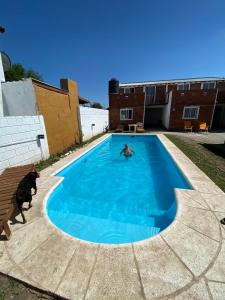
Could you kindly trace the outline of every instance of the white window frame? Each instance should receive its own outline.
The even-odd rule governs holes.
[[[190,83],[184,83],[186,82],[177,84],[177,91],[187,91],[185,90],[187,89],[178,89],[179,85],[180,86],[188,85],[188,89],[187,90],[191,90],[190,89]]]
[[[207,88],[208,89],[205,89],[203,88],[204,84],[214,84],[213,90],[214,89],[216,88],[216,82],[212,82],[208,81],[210,82],[202,82],[201,85],[201,89],[204,90],[211,90]]]
[[[133,120],[133,108],[121,108],[120,111],[120,121],[131,120]],[[127,110],[131,110],[132,113],[130,114],[132,115],[131,118],[121,118],[121,112],[124,111],[129,111]]]
[[[184,106],[183,110],[183,114],[182,119],[187,120],[192,120],[190,119],[195,120],[193,119],[197,120],[199,115],[200,106]],[[195,117],[185,117],[185,113],[186,109],[194,109],[192,108],[197,109],[197,116]]]
[[[130,94],[134,94],[135,92],[135,87],[124,87],[124,94]],[[131,93],[131,89],[134,89],[134,92],[132,93]],[[127,90],[127,91],[126,92],[126,90]]]

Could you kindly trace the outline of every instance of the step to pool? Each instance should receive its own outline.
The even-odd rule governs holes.
[[[54,212],[54,224],[60,228],[62,224],[65,232],[83,240],[91,241],[101,243],[129,243],[131,238],[133,241],[137,241],[148,238],[160,232],[160,228],[153,226],[149,226],[130,223],[127,223],[98,218],[77,214],[70,214],[72,213],[65,214],[61,212]]]
[[[155,217],[153,216],[144,216],[146,215],[140,216],[142,215],[129,214],[125,212],[123,213],[116,211],[112,211],[108,210],[108,211],[97,209],[95,207],[91,207],[85,208],[77,207],[75,211],[71,211],[71,209],[70,208],[70,212],[66,212],[64,213],[68,215],[71,214],[75,216],[76,215],[81,215],[89,217],[114,221],[118,222],[127,223],[145,226],[155,226]],[[58,214],[58,210],[54,212]]]

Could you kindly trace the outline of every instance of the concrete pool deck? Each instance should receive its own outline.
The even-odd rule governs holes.
[[[194,188],[194,190],[186,190],[176,189],[176,194],[178,209],[176,217],[173,223],[158,235],[143,241],[129,244],[119,245],[95,244],[79,240],[63,233],[51,224],[44,212],[44,206],[47,195],[60,182],[60,178],[51,175],[99,143],[109,135],[105,136],[78,150],[41,172],[41,176],[38,182],[38,192],[33,201],[33,207],[25,213],[28,222],[24,224],[18,223],[11,225],[12,237],[10,241],[0,241],[0,272],[18,279],[35,287],[69,299],[189,299],[205,299],[223,300],[225,293],[225,227],[219,224],[219,220],[225,216],[225,194],[174,145],[163,135],[159,133],[158,137]],[[19,215],[17,220],[22,221]]]

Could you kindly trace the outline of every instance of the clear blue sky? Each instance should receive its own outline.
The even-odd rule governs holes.
[[[107,82],[112,77],[116,77],[123,82],[205,76],[225,76],[225,0],[191,0],[187,1],[177,0],[141,0],[137,1],[127,0],[78,0],[66,0],[62,1],[56,0],[21,1],[1,1],[0,24],[6,28],[6,32],[0,36],[0,49],[8,53],[14,63],[21,63],[26,67],[31,67],[43,75],[45,82],[59,86],[59,79],[67,77],[78,81],[80,95],[100,102],[106,105],[108,101],[107,90]]]

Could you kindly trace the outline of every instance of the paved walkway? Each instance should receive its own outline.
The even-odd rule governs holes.
[[[193,140],[201,143],[214,144],[224,144],[225,140],[225,132],[219,132],[221,133],[216,132],[204,133],[193,133],[175,132],[164,132],[167,134],[171,134],[183,136],[189,138]]]
[[[225,290],[225,228],[220,225],[219,220],[225,216],[225,194],[204,174],[178,149],[164,136],[160,135],[160,139],[189,180],[195,190],[186,190],[176,189],[176,196],[178,209],[175,221],[166,229],[156,236],[141,242],[119,245],[107,245],[84,242],[64,234],[53,226],[49,221],[44,212],[45,199],[51,189],[60,183],[60,179],[50,175],[55,171],[69,163],[104,138],[104,137],[62,159],[57,163],[41,172],[41,176],[38,182],[38,193],[34,199],[33,206],[29,211],[25,212],[28,223],[24,225],[20,223],[11,226],[13,233],[10,241],[0,242],[0,272],[7,274],[41,289],[55,293],[69,299],[175,299],[224,300]],[[18,216],[18,220],[23,220]]]

